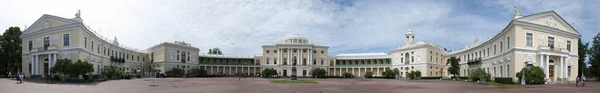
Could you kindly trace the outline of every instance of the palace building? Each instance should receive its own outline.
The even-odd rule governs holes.
[[[578,57],[578,40],[581,36],[576,30],[554,11],[543,12],[526,16],[521,16],[519,11],[515,8],[515,14],[511,22],[505,28],[500,30],[497,34],[482,41],[475,39],[473,45],[468,45],[463,49],[449,53],[447,57],[455,57],[460,59],[460,76],[466,77],[470,71],[478,68],[482,68],[493,77],[505,77],[512,78],[516,82],[519,78],[515,75],[527,65],[532,66],[539,66],[544,70],[545,76],[547,82],[566,81],[574,81],[578,71],[577,67]]]
[[[526,16],[520,16],[520,12],[515,8],[515,15],[510,23],[494,36],[480,42],[476,37],[473,44],[456,51],[448,51],[440,45],[427,43],[415,40],[415,34],[410,26],[405,35],[406,39],[403,45],[386,53],[344,53],[329,57],[329,47],[315,43],[297,34],[289,35],[271,45],[262,45],[262,54],[254,55],[221,55],[201,54],[200,50],[183,41],[167,42],[160,43],[143,50],[133,49],[120,45],[116,37],[110,40],[99,35],[85,25],[78,12],[74,18],[66,18],[45,14],[23,32],[21,39],[27,43],[22,44],[23,73],[28,76],[38,76],[45,77],[58,59],[84,60],[94,65],[94,74],[100,74],[103,68],[110,66],[116,66],[128,71],[143,73],[148,76],[153,76],[155,72],[164,73],[173,68],[180,68],[186,71],[196,68],[205,69],[209,75],[219,75],[232,76],[242,74],[254,76],[259,76],[263,69],[270,68],[277,70],[279,76],[286,77],[291,76],[294,61],[297,68],[297,76],[302,77],[310,77],[310,71],[315,68],[322,68],[326,70],[328,76],[340,76],[345,73],[349,73],[357,77],[361,77],[368,72],[373,72],[375,76],[382,76],[382,71],[398,69],[400,77],[407,77],[407,73],[414,71],[420,71],[422,77],[448,77],[452,76],[447,72],[448,65],[446,60],[451,57],[456,57],[460,59],[460,77],[467,77],[469,72],[480,67],[495,77],[506,77],[518,80],[516,73],[526,66],[538,66],[543,68],[548,82],[565,81],[572,81],[576,78],[578,55],[577,44],[580,34],[554,11],[543,12]],[[122,63],[116,62],[110,62],[112,58],[123,58],[126,62]]]

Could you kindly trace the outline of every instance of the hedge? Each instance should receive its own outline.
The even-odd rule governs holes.
[[[468,79],[468,77],[451,77],[453,78],[464,79]]]
[[[494,81],[497,83],[508,84],[514,84],[513,79],[514,78],[506,77],[496,77]]]
[[[419,79],[441,79],[443,77],[422,77]]]
[[[321,77],[324,78],[343,78],[340,76],[323,76],[325,77]]]

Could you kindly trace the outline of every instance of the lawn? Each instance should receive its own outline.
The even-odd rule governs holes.
[[[312,80],[295,80],[297,81],[289,80],[272,80],[271,83],[318,83],[316,81]]]

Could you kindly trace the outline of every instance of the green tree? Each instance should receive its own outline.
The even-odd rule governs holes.
[[[206,76],[207,72],[206,70],[198,68],[194,68],[190,70],[189,70],[187,74],[187,76],[193,77],[197,77]]]
[[[221,55],[222,55],[222,53],[220,49],[218,48],[212,48],[211,50],[210,48],[208,54]]]
[[[516,77],[518,77],[520,82],[522,78],[522,74],[521,73],[525,72],[525,76],[526,84],[544,84],[545,82],[545,76],[544,72],[541,67],[535,66],[534,66],[529,69],[524,68],[519,72],[516,73]]]
[[[69,66],[68,67],[67,69],[69,70],[68,73],[73,76],[85,75],[87,73],[92,72],[94,71],[93,66],[92,64],[86,61],[78,60],[76,60],[78,61],[74,63]]]
[[[485,81],[490,80],[491,75],[485,71],[485,70],[481,68],[478,68],[474,70],[469,72],[469,79],[473,80],[474,81],[478,81],[480,80]]]
[[[394,68],[393,70],[395,78],[395,79],[399,79],[400,75],[400,72],[398,68]]]
[[[460,59],[455,57],[450,57],[447,61],[446,65],[450,64],[450,67],[448,68],[448,72],[454,76],[452,77],[457,77],[455,76],[460,75],[459,70],[460,72],[460,68],[459,63]]]
[[[585,72],[587,69],[587,67],[585,63],[586,62],[584,62],[587,57],[587,55],[589,43],[582,43],[581,37],[580,39],[579,37],[578,48],[578,56],[579,54],[578,68],[580,71],[578,72],[578,76],[581,76],[583,74],[586,76],[590,76],[587,74],[581,72]]]
[[[394,71],[392,70],[388,70],[390,69],[386,70],[383,72],[382,73],[383,77],[388,79],[392,79],[396,76]]]
[[[589,64],[591,65],[590,70],[592,74],[591,76],[598,78],[600,78],[600,33],[598,33],[598,35],[594,37],[592,42],[592,46],[588,51],[588,52],[590,56]],[[596,79],[599,81],[600,81],[600,79]]]
[[[277,75],[277,71],[275,69],[271,68],[267,68],[262,71],[262,76],[266,78],[269,78],[275,75]]]
[[[370,71],[367,71],[364,75],[365,78],[373,78],[373,75],[374,73]]]
[[[419,79],[420,79],[421,75],[421,72],[419,71],[412,71],[407,74],[408,78],[412,80]]]
[[[183,77],[184,73],[183,69],[177,68],[172,68],[172,69],[166,72],[167,76],[174,77]]]
[[[326,71],[325,69],[321,68],[313,68],[310,72],[309,74],[314,77],[316,78],[320,78],[325,77],[327,72]]]
[[[352,73],[345,72],[342,74],[342,78],[354,78],[354,75],[350,74]]]
[[[23,67],[21,65],[22,61],[21,55],[22,53],[22,46],[21,48],[22,41],[20,37],[22,33],[22,32],[19,27],[10,27],[1,35],[0,42],[0,51],[2,55],[3,56],[0,56],[2,64],[1,73],[5,75],[9,73],[5,73],[8,72],[15,73],[19,72],[22,72],[21,68]]]

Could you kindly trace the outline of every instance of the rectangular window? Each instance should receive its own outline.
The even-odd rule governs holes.
[[[93,52],[94,50],[94,46],[93,48],[94,43],[95,42],[91,41],[91,48]]]
[[[531,33],[526,33],[526,46],[533,46],[533,34]]]
[[[507,50],[510,49],[510,37],[507,37]]]
[[[32,40],[28,41],[28,50],[31,51],[33,46],[33,42],[31,41]]]
[[[489,50],[490,51],[489,47],[488,46],[487,51],[487,56],[491,55],[490,54]]]
[[[567,50],[570,51],[571,51],[571,41],[567,41]]]
[[[494,53],[496,56],[497,53],[496,48],[497,50],[496,46],[495,44],[493,50],[494,48]]]
[[[504,51],[503,50],[503,42],[500,42],[500,52]]]
[[[568,66],[567,71],[568,69],[567,73],[567,77],[570,77],[571,75],[571,66]]]
[[[70,34],[63,34],[63,46],[70,46]]]
[[[45,51],[49,45],[50,47],[50,37],[44,37],[44,38],[43,41],[44,39],[43,45]]]
[[[554,48],[554,37],[548,37],[548,47],[553,48]]]
[[[507,67],[507,76],[510,76],[510,65],[507,65],[506,69]]]
[[[84,37],[84,48],[87,48],[87,37]]]
[[[500,66],[500,77],[504,76],[503,75],[502,72],[503,74],[503,68],[504,67]]]
[[[100,44],[98,44],[97,47],[97,53],[100,54]]]
[[[138,57],[140,56],[137,56],[137,60],[138,62],[140,58]]]

